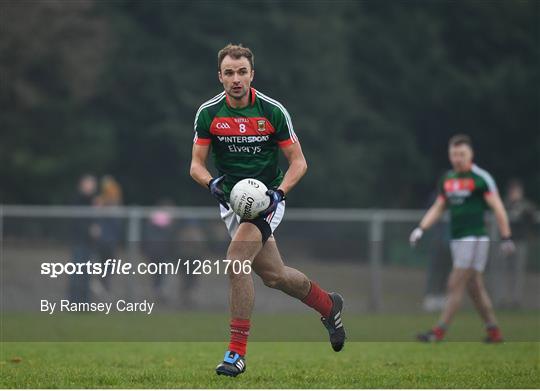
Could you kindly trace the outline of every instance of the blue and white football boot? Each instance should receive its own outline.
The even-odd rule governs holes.
[[[217,375],[223,375],[233,377],[235,377],[244,372],[246,368],[245,358],[237,353],[232,351],[226,351],[223,361],[216,367],[216,371]]]

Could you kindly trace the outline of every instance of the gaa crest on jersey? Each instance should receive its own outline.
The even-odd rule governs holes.
[[[257,129],[259,132],[263,132],[266,131],[266,120],[262,119],[257,121]]]
[[[444,190],[448,198],[452,204],[457,205],[462,204],[467,197],[471,196],[471,195],[475,189],[475,181],[471,178],[450,178],[445,180],[444,185]]]

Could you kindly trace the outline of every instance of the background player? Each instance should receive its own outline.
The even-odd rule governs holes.
[[[328,330],[334,351],[342,350],[345,338],[345,332],[341,320],[343,301],[341,296],[335,293],[329,294],[299,271],[284,265],[272,234],[284,217],[285,197],[306,172],[307,165],[288,113],[281,104],[250,87],[254,77],[252,51],[240,45],[228,45],[218,53],[218,77],[225,90],[200,106],[195,119],[195,134],[190,173],[194,180],[209,190],[220,202],[221,216],[232,238],[227,254],[227,260],[251,260],[253,269],[267,286],[280,290],[300,300],[320,313],[322,322]],[[216,373],[235,377],[246,370],[245,356],[251,316],[254,302],[254,288],[251,274],[230,274],[230,308],[231,314],[229,350],[225,354],[223,362],[217,366]],[[244,178],[255,178],[263,182],[270,189],[267,193],[271,200],[270,206],[256,220],[242,220],[233,212],[228,203],[229,194],[235,183]],[[211,147],[219,177],[213,178],[205,165]],[[280,148],[290,164],[285,174],[278,168],[278,152]]]
[[[483,274],[488,258],[489,243],[484,220],[484,211],[489,207],[493,210],[501,234],[501,248],[506,254],[514,251],[507,215],[493,179],[489,173],[473,164],[473,151],[471,139],[466,135],[456,135],[449,140],[449,157],[452,167],[443,177],[439,184],[439,196],[410,236],[410,242],[413,247],[422,236],[424,231],[431,227],[442,215],[445,208],[449,208],[451,220],[451,250],[453,261],[453,269],[448,280],[448,293],[447,302],[437,325],[426,333],[418,335],[418,339],[426,342],[442,340],[451,321],[462,301],[466,288],[486,326],[487,335],[486,342],[502,342],[502,336],[495,317],[492,304],[484,285]]]

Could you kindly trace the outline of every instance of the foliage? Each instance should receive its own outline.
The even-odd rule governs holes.
[[[1,200],[6,203],[57,203],[69,200],[81,172],[112,173],[122,182],[127,203],[150,204],[168,195],[179,204],[210,204],[188,175],[194,114],[198,106],[221,90],[216,75],[216,52],[228,42],[241,42],[253,49],[256,57],[256,88],[281,101],[290,112],[309,164],[309,173],[290,197],[291,205],[351,207],[423,207],[438,175],[447,167],[446,141],[453,132],[469,132],[475,140],[478,164],[492,172],[501,187],[512,177],[522,178],[531,197],[540,200],[540,133],[538,129],[539,42],[538,21],[540,6],[536,1],[409,1],[319,2],[244,1],[226,2],[56,1],[24,2],[11,0],[1,3],[0,71],[3,79],[0,91],[2,140],[0,147]]]

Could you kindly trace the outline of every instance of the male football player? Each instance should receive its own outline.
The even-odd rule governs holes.
[[[232,239],[227,252],[227,260],[250,260],[252,268],[268,287],[278,289],[291,296],[300,300],[320,313],[322,322],[328,331],[332,348],[339,352],[344,346],[345,332],[341,318],[343,299],[338,293],[328,293],[298,270],[284,265],[274,238],[273,233],[283,219],[285,208],[285,197],[304,175],[308,168],[289,114],[282,104],[251,87],[254,76],[254,56],[250,49],[241,45],[229,44],[218,52],[218,77],[223,86],[224,91],[202,104],[196,114],[194,126],[195,133],[190,172],[193,179],[208,190],[219,201],[221,216]],[[217,366],[216,371],[218,375],[236,376],[246,370],[245,354],[250,327],[250,319],[254,302],[254,288],[251,274],[230,272],[230,343],[222,363]],[[254,220],[244,220],[234,213],[229,204],[230,191],[237,182],[246,178],[254,178],[260,180],[268,187],[269,207]],[[211,149],[218,175],[214,178],[205,165]],[[278,166],[278,153],[281,149],[289,164],[287,171],[283,173]]]
[[[485,341],[494,343],[502,341],[502,336],[495,317],[491,301],[484,285],[483,274],[488,258],[489,243],[484,220],[484,212],[489,206],[494,212],[501,236],[501,250],[506,253],[511,253],[514,248],[507,216],[495,183],[490,174],[473,163],[473,149],[471,139],[466,135],[456,135],[449,140],[449,157],[452,167],[442,178],[439,184],[439,195],[435,202],[425,215],[418,226],[410,235],[410,242],[413,247],[426,231],[440,218],[446,208],[449,209],[451,221],[451,250],[453,261],[453,268],[447,283],[447,300],[438,324],[429,331],[418,335],[418,340],[425,342],[442,341],[454,315],[461,303],[465,290],[469,293],[479,314],[485,323],[487,334]]]

